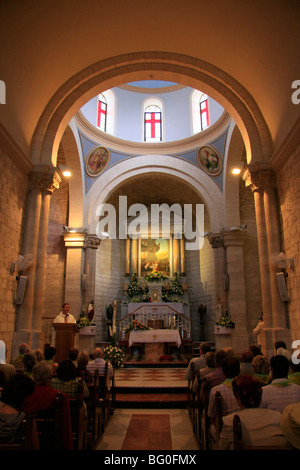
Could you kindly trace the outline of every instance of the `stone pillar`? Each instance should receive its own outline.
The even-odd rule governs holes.
[[[185,241],[182,237],[182,239],[180,239],[180,271],[182,275],[185,275]]]
[[[84,273],[86,276],[86,284],[85,289],[83,293],[83,304],[86,311],[91,301],[95,299],[95,284],[96,262],[96,252],[100,244],[100,239],[96,235],[92,234],[86,234],[84,241],[85,259]]]
[[[173,274],[179,272],[179,239],[173,238]]]
[[[27,279],[26,291],[22,305],[16,308],[16,321],[14,338],[13,343],[13,355],[17,354],[18,347],[21,342],[27,342],[32,349],[40,347],[42,324],[42,308],[44,284],[44,278],[47,244],[47,237],[50,197],[54,190],[58,188],[61,180],[54,168],[46,167],[37,167],[33,173],[29,176],[29,190],[26,209],[26,219],[24,235],[23,252],[24,255],[29,254],[33,255],[33,262],[26,273]]]
[[[276,198],[275,193],[275,177],[274,173],[267,164],[256,164],[248,166],[243,176],[246,186],[250,186],[254,194],[257,227],[260,269],[264,323],[264,329],[260,337],[262,345],[262,351],[269,356],[273,354],[273,346],[275,341],[281,339],[290,345],[291,341],[290,331],[286,328],[286,316],[284,303],[280,299],[276,277],[276,268],[271,264],[270,260],[272,254],[281,251],[281,247],[279,223]]]
[[[126,261],[125,259],[126,267],[126,271],[125,276],[128,277],[130,276],[130,239],[131,238],[127,237],[126,242]]]
[[[78,319],[82,310],[83,303],[82,300],[82,283],[81,276],[83,271],[84,261],[84,244],[86,236],[86,232],[63,232],[64,240],[67,250],[66,254],[65,295],[64,301],[70,303],[70,311],[76,319]]]
[[[223,232],[224,238],[224,245],[226,249],[226,257],[227,271],[229,278],[228,303],[228,309],[230,317],[235,324],[235,327],[232,331],[232,342],[231,346],[238,352],[241,352],[249,347],[249,339],[247,331],[246,299],[245,290],[244,267],[243,253],[245,232],[238,230]]]
[[[131,274],[135,274],[135,272],[138,276],[138,239],[136,238],[132,238],[131,241]]]

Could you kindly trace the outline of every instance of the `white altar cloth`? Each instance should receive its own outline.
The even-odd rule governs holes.
[[[181,344],[181,340],[180,335],[178,330],[164,329],[159,330],[158,328],[153,330],[149,330],[131,331],[129,337],[129,346],[135,343],[153,343],[157,342],[162,343],[176,343],[179,348]]]

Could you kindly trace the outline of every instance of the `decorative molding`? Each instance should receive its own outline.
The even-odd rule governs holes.
[[[29,190],[38,189],[42,191],[49,192],[47,193],[52,194],[55,189],[59,189],[59,186],[62,180],[58,172],[54,169],[55,170],[49,170],[43,171],[36,170],[29,174]]]
[[[243,175],[243,179],[245,182],[246,187],[250,187],[253,192],[255,191],[269,189],[274,189],[276,182],[276,176],[274,170],[270,168],[270,164],[257,163],[252,165],[248,165],[245,170]]]
[[[101,241],[97,235],[93,234],[86,234],[84,240],[83,248],[88,248],[97,249],[99,246],[101,242]]]
[[[176,141],[155,143],[133,142],[121,139],[101,131],[91,124],[85,117],[81,111],[78,111],[73,119],[78,129],[88,138],[102,146],[131,155],[149,155],[147,154],[155,155],[180,153],[189,151],[192,149],[202,146],[219,138],[222,133],[226,130],[231,123],[232,119],[225,110],[217,122],[212,125],[207,129],[190,137]]]

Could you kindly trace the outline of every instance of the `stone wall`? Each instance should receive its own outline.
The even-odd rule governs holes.
[[[300,167],[299,163],[300,155],[300,145],[287,159],[280,170],[280,174],[277,175],[277,187],[282,233],[282,248],[287,257],[294,259],[294,269],[287,268],[287,287],[290,300],[287,305],[289,316],[289,325],[286,325],[291,329],[292,340],[300,340],[300,317],[299,313],[300,309],[300,203]]]
[[[107,338],[107,330],[105,318],[106,305],[113,304],[114,300],[117,300],[117,315],[120,316],[121,309],[120,305],[123,295],[122,286],[124,282],[125,268],[125,240],[111,240],[107,239],[101,241],[99,248],[97,249],[96,268],[95,295],[95,322],[97,326],[96,341],[105,341]]]
[[[11,358],[11,347],[14,329],[15,317],[15,307],[14,303],[17,286],[16,276],[17,270],[12,274],[10,273],[11,263],[17,261],[18,255],[22,254],[22,245],[25,213],[26,199],[28,180],[26,174],[22,173],[20,166],[16,164],[0,149],[0,229],[1,249],[0,272],[1,299],[0,310],[0,339],[6,342],[9,361]]]

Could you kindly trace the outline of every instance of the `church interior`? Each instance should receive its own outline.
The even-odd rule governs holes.
[[[240,353],[259,341],[253,330],[262,314],[264,326],[259,336],[260,349],[270,358],[276,341],[284,340],[290,353],[300,336],[300,271],[299,238],[300,226],[299,185],[300,132],[299,1],[234,2],[191,0],[186,4],[175,0],[145,2],[59,1],[13,0],[1,3],[0,130],[0,172],[1,296],[0,339],[6,344],[6,362],[16,358],[20,343],[27,343],[32,350],[54,343],[53,321],[66,301],[75,320],[90,318],[88,335],[78,331],[79,345],[90,351],[114,343],[125,348],[127,354],[145,355],[154,362],[171,355],[177,342],[190,346],[187,354],[179,347],[185,366],[204,340],[217,350],[229,346]],[[128,331],[135,321],[163,335],[174,334],[167,349],[159,348],[163,343],[129,345]]]

